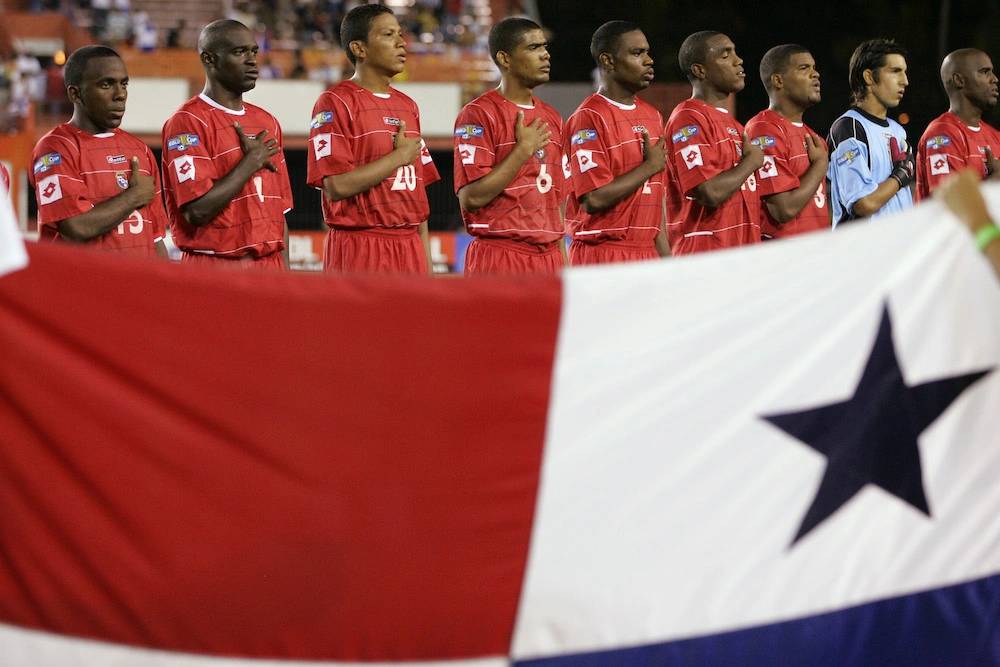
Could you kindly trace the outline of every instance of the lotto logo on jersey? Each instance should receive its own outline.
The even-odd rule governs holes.
[[[936,150],[950,145],[951,141],[949,137],[940,135],[927,140],[926,144],[926,148],[930,150]]]
[[[694,167],[703,165],[702,155],[700,150],[700,146],[695,145],[682,150],[680,154],[687,168],[690,169]]]
[[[929,169],[931,175],[941,175],[950,173],[949,165],[947,157],[945,155],[937,154],[927,156]]]
[[[467,140],[473,137],[481,137],[484,133],[484,128],[473,124],[469,124],[457,127],[454,132],[454,136]]]
[[[758,170],[760,178],[764,179],[773,177],[777,175],[777,170],[774,156],[765,156],[763,165]]]
[[[775,138],[767,136],[761,136],[751,140],[751,143],[756,145],[762,149],[774,146],[776,142]]]
[[[33,166],[33,171],[35,174],[39,173],[43,173],[56,165],[61,163],[61,155],[58,153],[50,153],[40,157]]]
[[[596,140],[598,136],[596,130],[590,129],[585,129],[577,132],[571,138],[571,144],[576,145],[581,145],[587,142],[587,141]]]
[[[458,153],[461,158],[462,164],[471,165],[475,163],[475,155],[477,150],[476,146],[465,144],[458,144]]]
[[[845,152],[837,161],[837,166],[843,166],[850,163],[860,155],[860,150],[856,149],[852,149]]]
[[[398,127],[400,124],[400,119],[393,117],[383,117],[383,122],[387,125]]]
[[[567,180],[571,179],[572,174],[569,160],[567,155],[563,154],[562,157],[562,167],[564,174],[565,179]]]
[[[38,197],[40,204],[44,205],[52,203],[62,198],[61,186],[60,185],[59,175],[55,174],[43,179],[37,183]]]
[[[433,161],[429,151],[423,139],[421,139],[421,164],[427,164]]]
[[[121,164],[126,162],[127,160],[126,156],[122,155],[116,156],[107,156],[106,159],[109,164]]]
[[[641,125],[634,125],[636,126],[632,126],[632,131],[637,134],[641,134],[646,131],[646,130],[645,126]]]
[[[167,145],[168,151],[176,150],[182,152],[189,148],[200,144],[200,139],[198,135],[192,134],[180,134],[168,140]]]
[[[310,123],[310,129],[318,129],[323,125],[332,121],[334,115],[332,111],[323,111],[314,116]]]
[[[191,156],[184,156],[178,158],[173,161],[173,165],[178,183],[190,180],[194,180],[196,171],[194,161]]]
[[[582,174],[598,166],[598,164],[593,157],[593,151],[581,149],[576,151],[575,155],[577,159],[579,169]]]
[[[316,159],[318,159],[331,155],[331,134],[318,134],[310,139],[313,146],[314,154]]]
[[[686,142],[691,137],[699,133],[699,128],[696,126],[690,125],[682,128],[677,132],[672,135],[672,140],[674,143],[681,142]]]
[[[735,128],[731,127],[727,127],[727,132],[731,135],[738,137],[740,136],[740,134]]]
[[[116,172],[115,175],[117,184],[120,189],[125,190],[129,187],[129,182],[128,177],[125,172]]]

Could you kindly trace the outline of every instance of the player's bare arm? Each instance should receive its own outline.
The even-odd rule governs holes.
[[[345,173],[326,176],[323,180],[323,189],[326,196],[333,201],[339,201],[367,191],[376,186],[393,174],[401,167],[415,163],[421,154],[421,139],[420,135],[406,136],[406,122],[401,120],[395,137],[393,150],[374,161],[359,166]]]
[[[743,185],[750,176],[763,165],[764,157],[762,149],[750,141],[745,130],[742,136],[742,157],[737,165],[726,171],[722,172],[693,188],[690,194],[700,204],[705,207],[714,208],[729,200]]]
[[[515,133],[516,141],[514,149],[487,174],[481,178],[462,187],[457,194],[463,210],[474,212],[490,203],[507,187],[530,157],[536,152],[548,145],[551,135],[548,124],[537,118],[529,125],[524,125],[524,112],[519,110],[515,122]]]
[[[586,213],[591,215],[610,208],[635,192],[650,178],[665,170],[665,135],[660,137],[656,142],[652,141],[647,130],[643,130],[644,161],[630,171],[618,176],[611,182],[580,197],[580,205]]]
[[[783,224],[797,216],[814,197],[825,177],[829,162],[828,153],[821,140],[813,134],[806,134],[807,155],[810,165],[806,172],[800,178],[800,183],[798,187],[791,190],[767,196],[763,198],[770,214],[777,223]]]
[[[202,196],[181,206],[180,210],[187,222],[194,227],[201,227],[210,222],[225,208],[229,205],[255,173],[262,169],[276,171],[277,167],[271,162],[271,158],[280,152],[276,139],[267,139],[267,130],[263,130],[253,138],[247,137],[239,123],[234,123],[233,127],[239,138],[241,149],[244,154],[239,163],[227,174],[213,183],[212,188]]]
[[[986,166],[987,174],[986,178],[989,180],[1000,180],[1000,159],[995,158],[991,146],[986,146],[985,148]]]
[[[155,194],[155,181],[153,176],[140,173],[138,157],[133,156],[131,160],[131,171],[127,188],[117,195],[98,204],[86,212],[58,222],[57,227],[59,234],[70,241],[87,242],[108,233],[125,220],[136,210],[150,204]]]

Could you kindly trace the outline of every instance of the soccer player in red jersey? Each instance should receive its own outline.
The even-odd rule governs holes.
[[[625,21],[611,21],[598,28],[591,41],[591,54],[598,65],[601,83],[597,93],[587,97],[566,123],[564,141],[573,181],[569,186],[573,193],[566,206],[566,228],[572,240],[569,250],[570,263],[576,265],[653,259],[670,254],[663,228],[663,173],[665,165],[664,147],[660,131],[663,125],[662,115],[651,105],[636,97],[636,93],[648,87],[653,78],[653,63],[645,35],[636,25]]]
[[[980,50],[968,48],[952,52],[944,59],[941,69],[941,78],[950,102],[949,110],[931,122],[927,127],[919,143],[916,172],[916,200],[925,199],[949,175],[967,168],[974,168],[982,178],[1000,179],[1000,163],[995,156],[1000,147],[1000,132],[982,120],[982,114],[995,108],[998,101],[998,79],[989,56]]]
[[[282,131],[276,119],[267,111],[243,101],[243,94],[255,87],[258,76],[256,40],[252,32],[239,22],[225,19],[208,24],[202,31],[198,43],[201,63],[206,73],[206,84],[201,94],[185,103],[168,120],[162,129],[164,188],[174,243],[184,252],[182,262],[237,268],[285,269],[288,265],[286,212],[293,206],[290,182],[282,149]]]
[[[466,230],[474,237],[465,256],[465,275],[487,274],[556,273],[566,264],[563,220],[560,206],[563,200],[563,172],[562,119],[552,107],[533,97],[533,88],[549,80],[550,58],[544,33],[534,21],[512,16],[495,23],[489,34],[489,50],[501,73],[501,84],[465,105],[456,119],[454,177]]]
[[[811,53],[804,47],[792,43],[771,48],[764,56],[760,66],[760,75],[770,100],[769,108],[754,116],[747,124],[746,129],[751,141],[763,150],[765,163],[756,171],[757,191],[762,200],[761,233],[763,239],[785,237],[817,230],[832,228],[825,194],[825,176],[829,160],[825,141],[803,123],[803,112],[821,100],[820,77]]]
[[[37,194],[39,241],[63,241],[116,251],[139,257],[167,257],[163,241],[166,219],[160,194],[159,172],[153,154],[143,142],[119,128],[126,109],[128,75],[125,64],[117,52],[105,46],[91,45],[80,48],[69,57],[65,66],[66,93],[75,107],[70,122],[60,124],[40,139],[32,153],[32,169],[29,179]]]
[[[733,42],[724,34],[714,31],[702,31],[691,35],[683,41],[679,54],[680,67],[691,83],[693,96],[677,106],[668,119],[665,133],[669,157],[666,201],[668,238],[674,255],[687,254],[760,242],[760,204],[755,173],[764,163],[763,151],[750,141],[743,127],[725,108],[729,95],[743,90],[745,83],[743,61],[737,54]]]
[[[341,43],[356,71],[351,79],[340,82],[321,94],[315,104],[311,123],[307,183],[322,191],[322,210],[329,229],[324,248],[324,271],[336,273],[390,273],[415,275],[432,273],[427,222],[429,207],[425,186],[441,179],[420,136],[419,112],[414,100],[389,86],[392,78],[404,70],[407,48],[398,22],[390,8],[380,5],[360,5],[346,14],[341,27]]]

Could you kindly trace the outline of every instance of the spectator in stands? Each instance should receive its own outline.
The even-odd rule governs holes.
[[[160,190],[159,173],[152,151],[140,140],[119,128],[126,109],[128,75],[125,64],[115,51],[105,46],[92,45],[79,48],[68,58],[65,72],[66,92],[75,109],[69,122],[58,125],[37,143],[31,157],[33,166],[29,179],[37,194],[39,238],[42,242],[66,241],[141,257],[167,257],[163,241],[166,225]]]
[[[166,48],[182,48],[184,45],[184,40],[183,36],[186,25],[186,20],[182,18],[176,25],[169,29],[166,39]]]
[[[287,228],[284,214],[293,207],[290,184],[282,146],[282,131],[276,119],[269,112],[243,101],[243,94],[255,87],[258,76],[257,47],[252,31],[239,22],[223,18],[208,25],[201,31],[198,46],[206,80],[203,92],[180,107],[167,121],[162,132],[164,187],[173,240],[183,253],[182,262],[239,268],[283,269],[287,267]]]
[[[329,230],[324,249],[324,270],[328,272],[364,272],[426,274],[432,270],[427,223],[429,207],[425,186],[440,178],[420,134],[419,110],[413,100],[390,86],[391,81],[405,66],[406,48],[401,29],[391,9],[382,5],[364,5],[351,11],[342,22],[341,42],[356,70],[354,76],[325,91],[315,103],[311,125],[307,183],[322,191],[322,207]]]

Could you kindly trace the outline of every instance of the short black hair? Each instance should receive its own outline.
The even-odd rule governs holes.
[[[72,86],[79,87],[82,83],[82,75],[89,62],[94,59],[112,57],[121,59],[121,55],[113,49],[103,45],[88,45],[79,48],[70,55],[65,64],[64,73],[64,82],[67,87]]]
[[[499,21],[493,25],[488,36],[488,46],[491,57],[498,66],[497,53],[501,51],[508,53],[512,53],[522,41],[527,32],[541,29],[539,25],[529,19],[521,17],[509,17]]]
[[[393,10],[383,5],[375,4],[366,4],[353,8],[343,19],[340,33],[341,45],[352,65],[356,65],[356,59],[350,48],[350,42],[359,41],[366,43],[374,20],[382,14],[393,14]]]
[[[696,79],[691,70],[693,64],[704,64],[708,54],[708,40],[723,33],[713,30],[703,30],[690,35],[685,39],[680,48],[678,54],[679,65],[682,72],[692,83]]]
[[[880,75],[878,69],[885,66],[888,55],[895,54],[906,57],[906,50],[892,39],[877,38],[865,41],[856,48],[850,59],[849,72],[849,80],[851,91],[851,106],[859,106],[863,101],[867,92],[867,84],[863,77],[864,70],[871,70],[874,80],[878,82]]]
[[[198,49],[199,53],[216,53],[222,49],[229,47],[229,38],[232,33],[240,30],[253,32],[242,23],[231,19],[220,19],[211,23],[204,27],[199,36],[198,43]]]
[[[809,49],[797,44],[784,44],[769,49],[764,55],[761,61],[759,71],[762,82],[765,88],[769,93],[772,89],[771,76],[775,74],[781,74],[787,72],[792,56],[804,53],[810,53]]]
[[[595,63],[600,67],[600,57],[602,53],[616,53],[618,49],[623,35],[630,32],[641,31],[640,27],[632,22],[620,20],[614,20],[606,23],[599,27],[592,37],[590,50]]]

